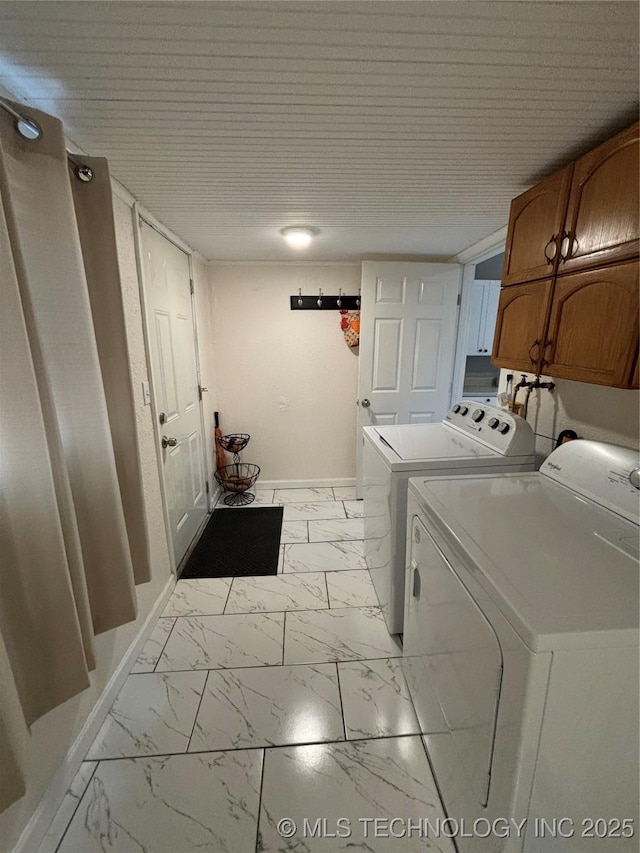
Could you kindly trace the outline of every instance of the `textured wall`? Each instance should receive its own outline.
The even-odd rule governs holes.
[[[536,433],[536,449],[541,463],[552,450],[558,433],[565,429],[573,429],[583,438],[608,442],[634,448],[638,447],[640,429],[638,416],[640,399],[639,392],[564,380],[555,380],[556,388],[553,392],[538,390],[532,392],[527,419]],[[505,390],[507,374],[513,373],[517,384],[523,373],[502,369],[500,379],[500,392]],[[524,402],[524,391],[519,391],[518,400]],[[534,376],[526,374],[529,380]],[[550,377],[542,377],[544,381]]]
[[[262,481],[330,480],[355,477],[356,410],[358,355],[345,345],[337,311],[290,311],[289,297],[301,289],[304,294],[317,294],[320,287],[326,294],[357,293],[360,285],[360,265],[309,265],[289,264],[209,264],[209,270],[213,296],[213,348],[216,367],[216,392],[224,432],[247,432],[253,436],[243,458],[260,464]]]
[[[135,260],[131,211],[128,204],[115,197],[114,208],[133,385],[135,395],[139,446],[142,464],[148,530],[151,544],[152,578],[150,582],[136,587],[139,613],[136,621],[96,637],[97,668],[91,675],[91,687],[47,714],[28,729],[18,708],[11,709],[10,729],[27,782],[27,791],[24,797],[0,815],[0,849],[11,850],[106,685],[143,623],[169,578],[170,565],[163,517],[150,407],[143,405],[141,384],[147,377],[138,283]],[[4,677],[3,656],[0,649],[0,681]]]

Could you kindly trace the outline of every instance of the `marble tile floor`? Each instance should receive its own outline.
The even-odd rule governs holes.
[[[41,846],[39,853],[110,851],[156,853],[291,851],[382,850],[455,852],[449,839],[377,836],[367,818],[444,819],[401,666],[401,645],[388,634],[363,557],[360,509],[351,488],[278,490],[261,496],[260,505],[277,503],[286,507],[278,575],[179,581],[96,737]],[[335,837],[338,817],[347,823],[350,834]],[[319,818],[321,830],[311,831]]]

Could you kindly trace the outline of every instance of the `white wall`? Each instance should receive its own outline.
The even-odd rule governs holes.
[[[147,373],[134,246],[131,209],[125,202],[115,196],[114,210],[133,384],[136,402],[137,426],[143,474],[147,524],[150,539],[152,577],[150,582],[136,587],[139,613],[136,621],[96,637],[96,670],[91,673],[91,687],[50,712],[33,724],[30,731],[26,726],[19,708],[12,709],[10,728],[27,785],[27,794],[0,815],[0,847],[3,851],[12,849],[103,690],[134,639],[170,577],[171,570],[160,495],[160,487],[150,406],[143,406],[141,385],[147,378]]]
[[[216,394],[223,432],[247,432],[252,437],[242,459],[261,465],[261,481],[334,481],[355,476],[356,410],[358,355],[345,344],[338,311],[290,311],[289,295],[318,293],[337,294],[340,286],[344,294],[357,294],[360,284],[360,265],[280,264],[213,264],[208,265],[213,299],[211,330],[216,371]]]
[[[531,393],[527,419],[536,434],[536,450],[541,463],[552,450],[559,432],[565,429],[572,429],[582,438],[608,442],[634,448],[638,447],[640,430],[639,417],[640,393],[636,390],[624,390],[585,383],[556,379],[555,391],[536,390]],[[502,369],[500,379],[500,392],[505,390],[507,374],[514,373],[514,384],[521,380],[522,372]],[[524,389],[519,392],[518,401],[524,401]],[[525,374],[529,380],[535,377],[531,374]],[[541,377],[546,381],[551,377]]]

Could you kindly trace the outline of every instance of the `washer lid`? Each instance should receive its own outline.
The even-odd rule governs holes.
[[[393,426],[374,427],[374,431],[385,444],[390,447],[400,460],[405,461],[431,459],[435,460],[493,458],[499,455],[493,450],[442,423],[435,424],[412,424]]]
[[[445,539],[461,546],[467,556],[456,565],[471,572],[529,646],[534,650],[638,643],[639,595],[638,526],[538,473],[410,480],[411,490]]]

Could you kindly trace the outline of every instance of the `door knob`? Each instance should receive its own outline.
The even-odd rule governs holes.
[[[365,408],[366,408],[370,407],[371,403],[369,399],[365,398],[361,400],[361,406]]]
[[[172,437],[173,438],[168,438],[167,436],[163,436],[161,440],[161,444],[164,450],[168,447],[175,447],[178,443],[177,439]]]

